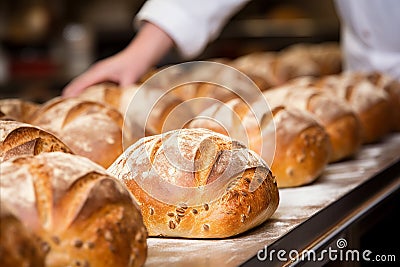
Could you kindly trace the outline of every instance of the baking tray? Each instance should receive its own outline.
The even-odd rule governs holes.
[[[344,161],[328,165],[320,178],[312,184],[297,188],[280,189],[280,204],[274,215],[266,222],[260,226],[236,237],[224,239],[208,239],[148,238],[148,256],[145,266],[188,266],[192,267],[203,266],[226,266],[253,265],[259,263],[266,265],[282,265],[282,262],[259,262],[256,254],[266,246],[272,249],[294,249],[300,251],[314,242],[313,248],[317,248],[321,238],[327,240],[339,229],[336,225],[348,223],[353,219],[372,207],[392,192],[400,189],[400,132],[389,135],[379,143],[368,145],[364,145],[354,158]]]

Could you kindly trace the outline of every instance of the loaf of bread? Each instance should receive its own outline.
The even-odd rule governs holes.
[[[275,63],[275,74],[282,83],[281,84],[285,82],[298,77],[309,76],[318,77],[322,75],[321,70],[319,66],[308,54],[304,53],[289,53],[281,52],[277,55],[277,59]]]
[[[71,150],[61,141],[53,135],[46,131],[38,127],[20,122],[4,120],[0,120],[0,162],[16,157],[26,155],[36,155],[41,153],[58,151],[67,153],[71,153]]]
[[[301,43],[292,45],[282,50],[280,53],[283,57],[298,58],[300,63],[297,68],[303,67],[303,63],[302,60],[312,61],[317,67],[319,75],[320,76],[335,74],[341,73],[342,69],[342,54],[340,46],[337,42],[326,42],[322,43],[318,43],[314,44],[308,43]]]
[[[198,114],[209,107],[211,105],[217,102],[225,102],[238,97],[233,91],[227,88],[222,85],[210,83],[202,82],[193,82],[195,83],[186,84],[179,86],[170,92],[181,98],[190,108],[193,112],[193,114]]]
[[[377,72],[372,72],[370,73],[359,73],[375,85],[378,90],[384,90],[389,96],[391,106],[392,124],[392,131],[400,131],[400,82],[385,74]]]
[[[125,115],[130,102],[137,87],[133,86],[126,90],[113,83],[103,83],[95,85],[89,87],[79,95],[80,99],[101,103],[105,105],[109,106],[119,111],[123,115],[124,121],[124,128],[130,131],[130,138],[134,141],[136,141],[143,137],[146,134],[154,134],[151,130],[145,129],[144,125],[140,126],[134,119],[127,119]]]
[[[11,213],[24,224],[26,228],[34,234],[39,245],[45,254],[45,266],[53,267],[70,266],[140,266],[144,264],[147,251],[146,230],[139,210],[125,186],[116,179],[107,174],[104,169],[84,157],[58,152],[30,156],[21,157],[1,163],[0,174],[1,203],[6,203]]]
[[[255,75],[264,79],[265,84],[270,86],[266,86],[262,89],[266,89],[281,85],[294,78],[304,76],[312,76],[317,77],[321,75],[319,67],[308,55],[301,53],[295,55],[291,53],[290,54],[273,52],[255,52],[250,54],[239,57],[232,62],[232,66],[243,72],[248,76]]]
[[[44,128],[54,134],[61,140],[76,154],[84,156],[101,165],[106,168],[123,152],[123,145],[127,146],[137,140],[130,135],[136,130],[128,130],[123,128],[123,116],[116,110],[100,103],[74,98],[62,99],[64,98],[55,98],[46,103],[34,114],[34,118],[31,120],[31,124]]]
[[[272,107],[271,111],[263,96],[249,106],[238,98],[225,104],[216,105],[211,107],[192,121],[187,127],[191,128],[204,127],[236,138],[244,143],[248,143],[250,148],[262,156],[265,161],[271,165],[271,169],[277,179],[278,187],[293,187],[308,184],[316,180],[322,173],[331,156],[331,144],[328,135],[323,126],[308,113],[297,109],[280,106]]]
[[[171,67],[160,69],[158,73],[154,73],[152,77],[146,81],[145,86],[159,88],[177,97],[183,101],[190,101],[191,103],[187,105],[192,107],[195,114],[202,111],[209,106],[208,99],[225,102],[237,97],[239,95],[244,98],[249,98],[253,97],[254,87],[258,90],[269,87],[266,80],[254,73],[250,73],[246,75],[236,69],[235,66],[231,66],[231,61],[226,59],[211,59],[207,61],[194,62],[186,63]]]
[[[210,63],[210,73],[214,74],[205,80],[197,81],[189,83],[185,83],[173,89],[172,92],[177,95],[190,104],[191,108],[196,115],[202,112],[216,102],[228,102],[228,101],[239,97],[248,101],[254,101],[260,93],[261,90],[264,90],[270,86],[267,81],[254,73],[244,73],[232,66],[218,63]]]
[[[172,94],[158,88],[135,85],[125,88],[121,88],[111,84],[101,84],[92,86],[85,90],[78,98],[94,101],[110,105],[117,109],[124,115],[125,123],[129,124],[131,128],[140,128],[140,132],[134,133],[135,137],[141,138],[145,136],[157,134],[174,129],[180,129],[192,116],[192,112],[188,105],[182,105],[183,101]],[[169,118],[170,113],[174,111],[174,118]]]
[[[0,118],[4,118],[13,119],[22,122],[29,122],[30,118],[35,111],[40,107],[40,105],[30,101],[20,99],[16,99],[14,98],[12,99],[1,99],[0,102]]]
[[[36,240],[34,235],[29,231],[21,221],[12,214],[2,201],[0,205],[0,266],[5,267],[44,267],[44,254]]]
[[[301,88],[284,87],[272,89],[262,93],[272,107],[280,106],[287,106],[303,110],[311,113],[325,129],[329,135],[332,146],[332,152],[330,162],[333,162],[347,158],[355,154],[360,148],[362,141],[361,125],[358,117],[353,110],[350,105],[335,96],[323,91],[311,87]]]
[[[309,79],[305,81],[298,81],[296,83],[311,84],[320,89],[325,90],[349,103],[359,118],[361,123],[363,136],[363,143],[371,143],[379,141],[383,137],[392,129],[392,116],[391,105],[388,93],[383,90],[378,90],[374,84],[367,79],[361,78],[356,72],[346,72],[339,75],[330,75],[313,81]]]
[[[150,236],[164,236],[194,238],[223,238],[239,234],[265,222],[274,212],[278,208],[279,195],[275,180],[268,167],[260,157],[242,144],[227,137],[209,130],[200,129],[186,129],[171,131],[164,134],[148,137],[142,139],[125,151],[108,170],[111,173],[123,181],[132,193],[139,204]]]
[[[262,88],[265,89],[281,85],[294,78],[306,76],[319,77],[325,75],[339,73],[342,69],[342,59],[340,47],[337,43],[328,42],[317,44],[307,44],[303,43],[290,46],[278,52],[267,51],[265,52],[255,52],[238,57],[230,63],[234,67],[240,70],[251,77],[252,74],[265,80]]]
[[[247,54],[237,58],[231,62],[231,66],[235,68],[249,76],[254,75],[260,77],[264,80],[265,86],[261,89],[265,90],[271,87],[277,86],[283,84],[286,80],[276,74],[276,70],[277,54],[274,52],[252,52],[254,53]]]

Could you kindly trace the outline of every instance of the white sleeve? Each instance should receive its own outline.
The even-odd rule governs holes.
[[[400,23],[400,0],[376,0],[360,1],[336,0],[336,6],[341,18],[342,28],[342,42],[345,58],[345,66],[346,70],[379,71],[386,73],[400,80],[400,35],[398,34]]]
[[[245,4],[250,0],[156,0],[147,0],[135,18],[136,25],[140,25],[141,22],[148,21],[156,25],[166,32],[174,41],[178,50],[184,58],[188,59],[196,56],[203,51],[207,44],[216,38],[229,19]]]

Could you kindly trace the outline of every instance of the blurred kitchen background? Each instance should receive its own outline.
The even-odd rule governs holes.
[[[112,55],[125,47],[134,36],[133,18],[145,1],[135,0],[0,0],[0,98],[17,97],[38,102],[43,102],[60,94],[61,90],[72,78],[81,73],[95,61]],[[254,0],[231,19],[218,39],[211,43],[198,59],[221,57],[234,58],[254,51],[267,50],[276,51],[296,43],[315,43],[329,41],[339,41],[339,23],[332,0]],[[171,52],[159,65],[182,62],[177,52]]]

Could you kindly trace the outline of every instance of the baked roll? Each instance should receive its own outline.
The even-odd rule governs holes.
[[[45,266],[53,267],[70,266],[130,266],[143,266],[147,251],[146,239],[147,235],[140,212],[130,194],[121,182],[107,174],[104,169],[84,157],[59,152],[45,153],[35,156],[26,156],[1,163],[0,174],[1,203],[5,203],[13,215],[24,224],[27,229],[35,235],[35,240],[45,255]],[[18,234],[10,232],[6,235]]]
[[[247,149],[244,145],[225,136],[209,130],[199,128],[170,131],[164,134],[143,138],[124,152],[108,170],[112,174],[124,182],[140,206],[150,236],[163,236],[193,238],[223,238],[239,234],[265,222],[277,209],[279,201],[279,195],[275,179],[265,162],[254,152]]]
[[[130,134],[136,130],[124,129],[123,118],[121,114],[116,110],[100,103],[74,98],[62,99],[64,98],[55,98],[44,104],[34,115],[31,124],[41,127],[57,136],[61,140],[76,154],[84,156],[101,165],[107,167],[122,153],[124,144],[127,146],[137,140]]]

